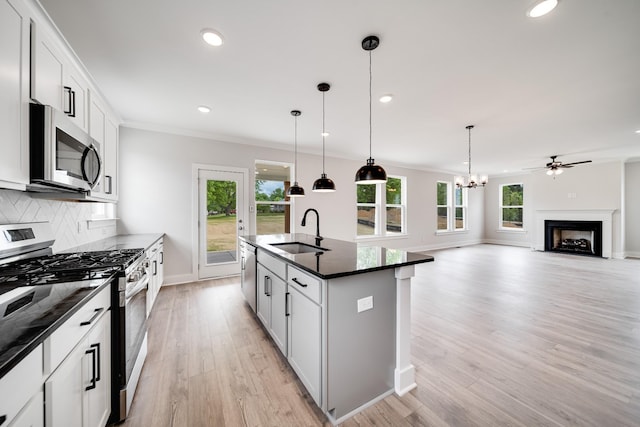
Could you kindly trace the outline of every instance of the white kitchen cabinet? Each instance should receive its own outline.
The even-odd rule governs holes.
[[[106,423],[111,410],[110,399],[110,385],[111,381],[110,366],[110,334],[111,312],[107,311],[98,318],[90,331],[54,371],[45,383],[45,422],[46,426],[85,427],[103,427]]]
[[[44,427],[44,396],[42,391],[38,391],[11,423],[8,427]]]
[[[72,64],[68,63],[65,67],[64,72],[63,99],[62,111],[64,111],[73,123],[84,131],[88,132],[88,110],[89,88],[89,83],[84,79],[79,71]]]
[[[30,412],[26,407],[31,405],[30,400],[37,397],[37,393],[42,390],[43,372],[43,345],[38,345],[14,367],[0,379],[0,420],[4,420],[0,425],[4,426],[13,423],[19,425],[13,421],[23,418],[21,414],[26,410]],[[42,411],[42,396],[40,396],[40,406]]]
[[[321,329],[322,307],[308,298],[294,285],[289,282],[288,311],[288,361],[313,399],[320,404],[321,392]]]
[[[49,34],[43,23],[34,21],[32,25],[31,64],[31,98],[39,103],[51,106],[65,113],[74,124],[86,132],[88,128],[88,110],[89,84],[79,69],[65,52],[64,48],[55,36]]]
[[[268,271],[262,264],[258,263],[257,266],[257,309],[256,313],[258,317],[265,326],[265,327],[269,328],[271,316],[271,295],[269,292]]]
[[[101,178],[98,184],[91,192],[92,197],[96,197],[102,200],[116,202],[118,197],[118,155],[119,143],[118,122],[110,113],[104,102],[95,91],[89,91],[89,134],[98,144],[102,165]]]
[[[23,3],[17,0],[0,0],[0,71],[0,112],[0,141],[2,141],[2,154],[0,158],[0,188],[6,188],[24,190],[29,181],[29,142],[28,138],[29,114],[29,84],[30,20],[30,15]]]
[[[147,314],[150,314],[151,311],[156,298],[163,283],[164,259],[163,238],[154,243],[152,246],[146,253],[150,263],[150,277],[147,295]]]
[[[42,28],[40,23],[33,22],[31,32],[31,98],[36,101],[42,104],[49,105],[61,111],[64,111],[64,103],[63,96],[65,59],[53,37],[51,36]]]
[[[259,250],[257,258],[258,259],[257,270],[258,291],[257,304],[257,315],[269,332],[280,351],[286,356],[287,354],[287,334],[286,297],[287,288],[285,280],[271,270],[279,271],[284,277],[286,269],[285,263],[265,254]],[[264,264],[268,265],[271,269],[267,268]]]

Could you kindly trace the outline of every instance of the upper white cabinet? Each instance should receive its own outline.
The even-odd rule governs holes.
[[[117,201],[118,195],[118,161],[119,139],[118,126],[117,122],[110,113],[102,99],[94,92],[89,92],[89,135],[98,142],[100,149],[99,149],[102,161],[102,167],[101,178],[98,185],[91,191],[91,195],[107,201]]]
[[[85,131],[88,131],[88,114],[89,84],[70,57],[64,53],[64,48],[57,41],[55,37],[46,31],[43,24],[33,23],[31,34],[32,39],[31,58],[31,98],[42,104],[50,105],[66,114],[74,124]]]
[[[30,40],[30,13],[20,0],[0,0],[0,71],[0,138],[3,153],[0,157],[0,188],[7,188],[24,190],[29,181],[29,142],[28,138],[29,112],[29,62]]]

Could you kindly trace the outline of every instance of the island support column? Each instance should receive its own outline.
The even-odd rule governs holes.
[[[415,378],[415,367],[411,364],[410,353],[411,300],[411,279],[415,274],[415,269],[413,265],[400,267],[395,269],[396,285],[396,354],[395,381],[395,393],[400,396],[405,394],[416,387]]]

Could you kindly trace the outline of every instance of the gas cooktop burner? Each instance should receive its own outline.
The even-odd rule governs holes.
[[[123,271],[133,263],[144,253],[144,249],[120,249],[122,250],[69,253],[63,253],[22,260],[0,266],[0,283],[14,283],[20,281],[29,284],[42,284],[57,283],[106,277],[116,271]]]

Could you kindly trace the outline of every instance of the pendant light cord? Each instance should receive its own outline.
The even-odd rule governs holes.
[[[294,116],[294,182],[297,186],[297,116]]]
[[[468,174],[470,180],[471,174],[471,132],[472,126],[468,127]]]
[[[372,156],[372,57],[371,50],[369,50],[369,129],[370,133],[369,137],[370,141],[370,159]]]
[[[325,128],[325,93],[323,90],[322,95],[322,146],[323,150],[322,163],[322,170],[323,176],[325,173],[325,133],[326,135]]]

